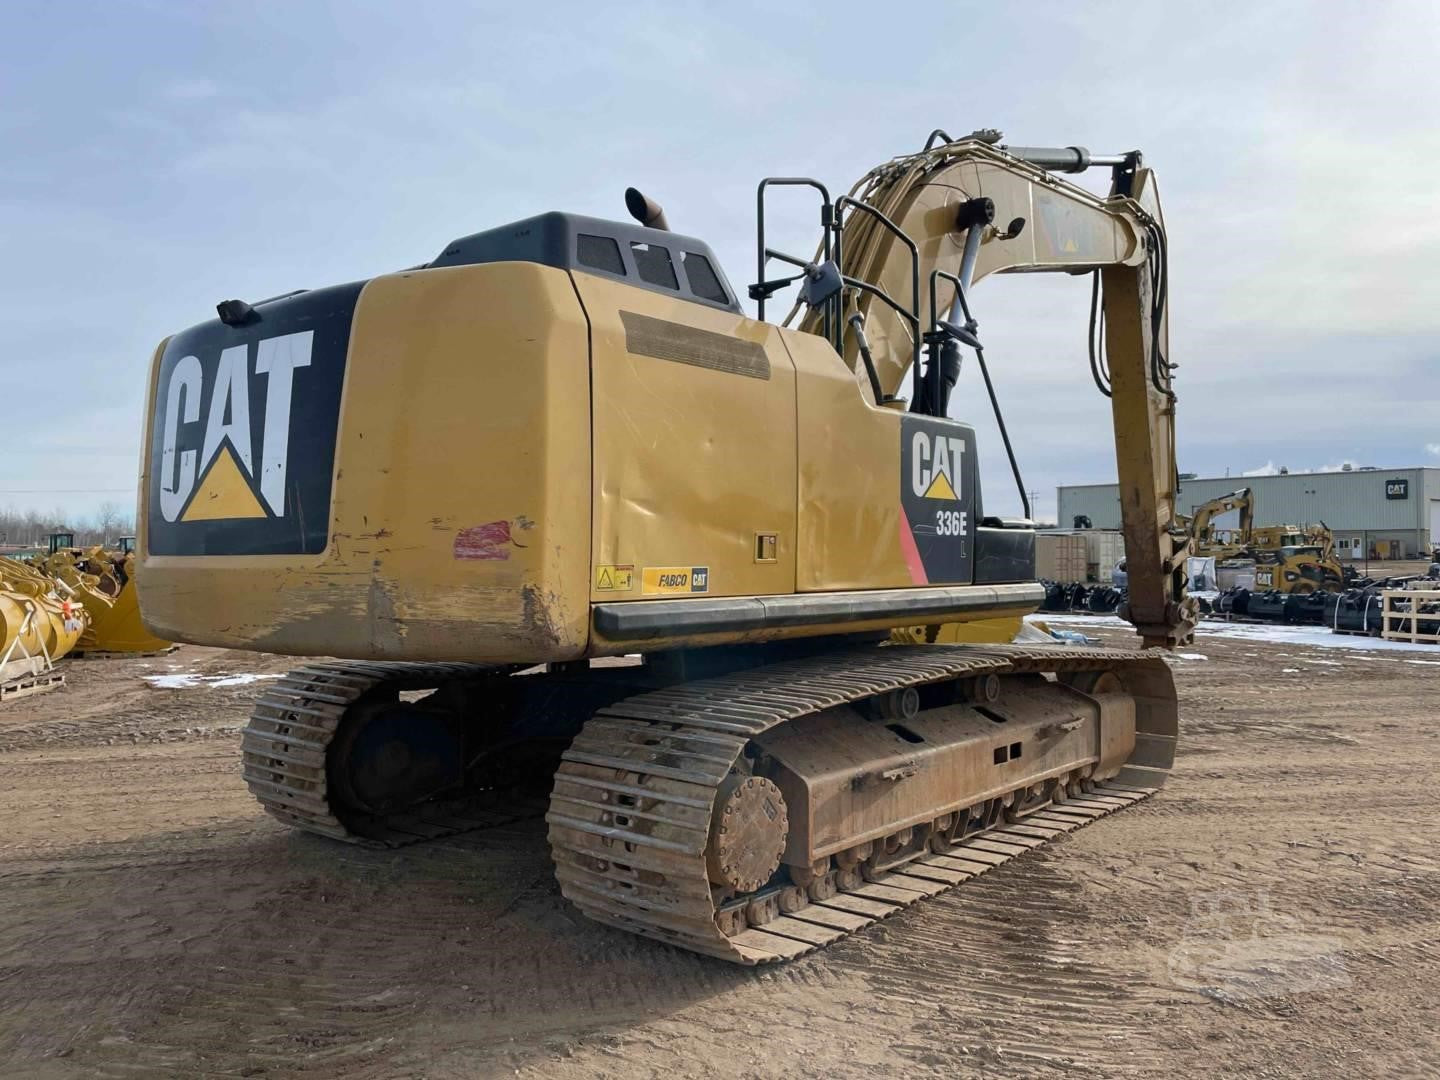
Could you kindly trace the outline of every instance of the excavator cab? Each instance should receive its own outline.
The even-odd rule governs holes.
[[[75,549],[75,538],[72,532],[54,532],[47,535],[48,554],[52,556],[62,551]]]

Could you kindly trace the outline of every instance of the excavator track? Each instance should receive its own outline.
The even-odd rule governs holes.
[[[540,815],[544,800],[502,802],[491,792],[467,792],[386,815],[358,815],[340,810],[332,801],[325,757],[348,707],[384,686],[386,691],[426,690],[452,681],[474,679],[503,670],[483,665],[452,663],[372,662],[336,662],[307,665],[289,672],[258,697],[242,736],[243,774],[249,789],[270,814],[294,828],[342,841],[376,847],[398,847]]]
[[[740,672],[633,696],[597,712],[563,756],[547,816],[552,852],[562,892],[586,914],[601,923],[739,964],[752,965],[790,959],[826,945],[1152,794],[1166,778],[1175,743],[1175,699],[1168,669],[1154,653],[1056,646],[930,646],[864,648]],[[750,739],[772,727],[821,710],[912,687],[989,674],[1130,671],[1137,676],[1137,747],[1117,776],[1013,821],[1000,819],[938,852],[932,849],[886,873],[833,868],[805,887],[767,885],[747,894],[719,897],[706,869],[712,814]]]

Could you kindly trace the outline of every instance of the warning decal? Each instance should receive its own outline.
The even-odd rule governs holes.
[[[633,564],[618,565],[610,564],[597,565],[595,572],[595,591],[608,592],[629,592],[633,587]]]
[[[642,581],[642,593],[649,595],[703,594],[708,592],[708,567],[647,567],[643,570]]]

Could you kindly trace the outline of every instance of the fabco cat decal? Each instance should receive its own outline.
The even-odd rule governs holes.
[[[232,327],[217,320],[178,334],[168,342],[162,357],[153,409],[147,500],[148,547],[151,553],[166,555],[289,554],[322,552],[328,540],[329,508],[340,399],[351,321],[361,284],[307,292],[258,307],[248,323]]]
[[[975,447],[973,430],[969,426],[948,420],[906,415],[901,422],[901,545],[914,583],[969,583],[973,577],[973,519],[975,500]]]

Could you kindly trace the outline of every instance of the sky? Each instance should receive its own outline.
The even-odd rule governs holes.
[[[1434,168],[1440,152],[1440,5],[1425,2],[1150,5],[1095,3],[667,4],[507,3],[129,3],[8,5],[0,48],[0,378],[7,407],[0,428],[0,505],[89,515],[102,500],[133,504],[148,362],[163,336],[213,316],[215,302],[354,280],[429,260],[452,238],[554,208],[623,220],[623,189],[633,183],[665,205],[672,228],[708,240],[741,291],[753,275],[754,183],[764,175],[812,175],[842,190],[879,161],[920,148],[928,131],[998,127],[1017,145],[1083,145],[1100,154],[1141,148],[1158,176],[1171,240],[1171,358],[1178,362],[1180,468],[1207,476],[1288,467],[1440,465],[1440,204]],[[1091,384],[1085,352],[1088,282],[1059,274],[988,278],[972,298],[1000,398],[1039,517],[1053,517],[1056,485],[1115,479],[1109,408]],[[966,369],[951,412],[977,425],[987,512],[1015,513],[1019,503],[977,374]],[[816,240],[813,207],[780,197],[769,214],[776,247],[808,253]]]

